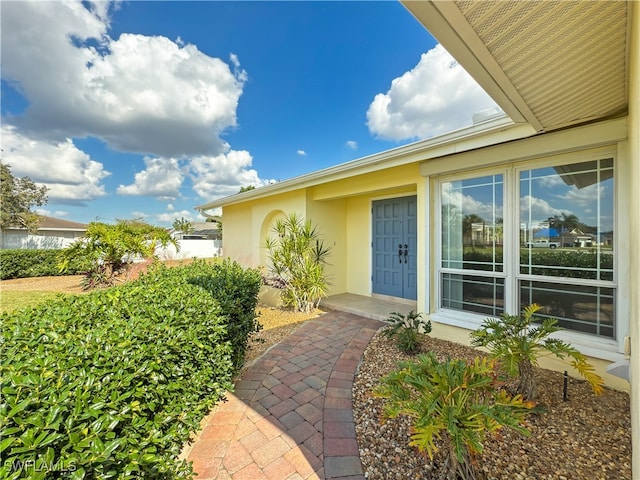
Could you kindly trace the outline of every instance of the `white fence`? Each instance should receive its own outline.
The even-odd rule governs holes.
[[[180,247],[178,252],[172,244],[165,248],[157,248],[155,254],[162,260],[180,260],[194,258],[208,258],[220,256],[222,252],[221,240],[197,239],[181,239],[177,241]]]

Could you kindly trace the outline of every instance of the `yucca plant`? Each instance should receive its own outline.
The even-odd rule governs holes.
[[[383,335],[390,338],[395,337],[398,348],[403,352],[409,354],[413,354],[418,352],[420,348],[420,338],[425,335],[431,332],[431,321],[422,319],[422,313],[417,313],[412,310],[406,315],[396,312],[392,312],[387,320],[391,325],[382,331]]]
[[[558,320],[553,318],[538,319],[533,315],[543,307],[533,304],[524,308],[521,315],[512,315],[504,314],[499,318],[486,318],[480,328],[471,333],[472,345],[487,347],[492,357],[498,360],[508,375],[519,379],[515,391],[531,400],[535,399],[537,386],[534,374],[533,367],[538,365],[538,359],[544,355],[553,355],[563,360],[567,357],[571,358],[570,365],[589,382],[595,394],[600,394],[603,390],[604,380],[595,373],[593,366],[587,362],[586,357],[568,343],[549,336],[562,329],[557,324]]]
[[[472,364],[455,358],[440,363],[433,352],[418,356],[417,361],[401,362],[398,369],[383,378],[374,392],[375,396],[387,399],[383,414],[385,418],[395,418],[403,414],[413,420],[410,445],[428,454],[432,460],[438,449],[438,440],[442,440],[446,446],[444,462],[441,467],[447,480],[476,478],[475,456],[482,452],[484,437],[504,427],[512,429],[526,436],[530,433],[523,425],[525,417],[534,405],[519,395],[512,397],[499,385],[495,361],[477,358]]]
[[[330,247],[325,246],[316,227],[312,225],[311,220],[304,220],[296,214],[291,214],[286,217],[276,221],[272,229],[275,235],[267,239],[265,245],[268,250],[272,274],[281,281],[284,286],[282,293],[283,305],[291,307],[297,311],[308,312],[317,307],[321,298],[327,294],[329,284],[324,269],[326,260],[330,253]]]

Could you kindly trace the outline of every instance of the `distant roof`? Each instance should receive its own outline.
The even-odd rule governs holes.
[[[85,224],[61,219],[45,216],[41,216],[41,222],[40,220],[39,230],[58,230],[81,231],[86,231],[89,225]]]

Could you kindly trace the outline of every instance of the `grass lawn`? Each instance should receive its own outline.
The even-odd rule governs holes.
[[[42,291],[35,290],[31,291],[2,291],[0,294],[0,312],[3,313],[27,307],[36,306],[37,304],[56,299],[61,293],[49,291]]]

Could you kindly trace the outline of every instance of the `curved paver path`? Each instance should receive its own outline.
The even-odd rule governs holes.
[[[250,366],[236,384],[236,390],[205,419],[202,430],[188,454],[187,459],[192,461],[198,480],[224,479],[271,480],[326,479],[364,480],[353,420],[351,393],[355,373],[366,346],[383,323],[344,312],[330,312],[304,324],[291,335],[270,349]]]

